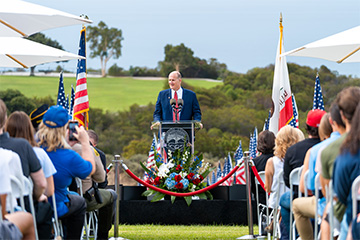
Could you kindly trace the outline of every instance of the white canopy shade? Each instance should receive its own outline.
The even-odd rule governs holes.
[[[64,51],[35,42],[23,38],[17,37],[0,37],[0,67],[9,67],[26,68],[30,67],[44,63],[52,62],[63,61],[74,59],[85,59],[84,57]]]
[[[310,57],[323,59],[339,63],[356,62],[360,62],[360,26],[358,26],[353,28],[339,33],[322,39],[308,44],[293,50],[287,52],[281,55],[295,56]]]
[[[39,5],[18,0],[0,0],[0,37],[17,37],[15,36],[25,37],[44,30],[66,26],[79,24],[92,23],[92,21],[87,19],[70,14],[50,8],[44,7]]]

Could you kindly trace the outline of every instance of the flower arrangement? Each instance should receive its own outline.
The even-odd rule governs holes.
[[[204,188],[208,185],[203,181],[212,170],[213,170],[208,163],[204,164],[203,156],[201,155],[194,157],[190,152],[190,147],[184,147],[184,151],[182,153],[179,148],[172,153],[168,151],[168,162],[164,163],[163,157],[157,152],[154,157],[154,162],[150,164],[153,167],[147,168],[143,163],[139,162],[148,175],[146,182],[159,188],[173,192],[182,193],[193,192]],[[156,190],[149,189],[143,193],[143,196],[147,196],[154,195],[151,202],[155,202],[163,199],[166,194],[155,191]],[[211,193],[209,191],[195,195],[202,199],[213,199]],[[190,205],[192,201],[192,196],[183,197],[188,205]],[[171,196],[172,204],[176,198],[175,196]]]

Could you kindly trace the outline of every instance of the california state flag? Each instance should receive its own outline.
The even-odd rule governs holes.
[[[293,117],[293,113],[291,91],[288,70],[287,66],[286,57],[280,55],[285,52],[283,44],[283,33],[282,18],[280,21],[280,36],[277,51],[275,65],[273,82],[272,97],[272,115],[270,119],[269,130],[277,134],[278,130],[289,123]]]

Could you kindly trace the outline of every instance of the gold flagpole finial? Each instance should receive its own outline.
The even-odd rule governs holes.
[[[280,22],[281,24],[283,20],[282,16],[282,13],[280,11]]]

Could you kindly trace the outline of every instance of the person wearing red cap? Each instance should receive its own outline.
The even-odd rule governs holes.
[[[318,132],[318,128],[322,117],[326,112],[322,110],[316,109],[308,111],[306,122],[306,129],[308,136],[308,138],[293,145],[294,146],[289,147],[285,155],[284,162],[284,181],[286,186],[290,187],[289,181],[289,177],[292,170],[303,165],[304,160],[306,153],[311,147],[320,142],[320,140]],[[281,196],[280,201],[282,221],[281,222],[281,233],[282,239],[289,239],[290,223],[290,214],[292,214],[290,210],[290,192],[286,192]],[[293,199],[298,198],[298,190],[296,185],[293,190]]]

